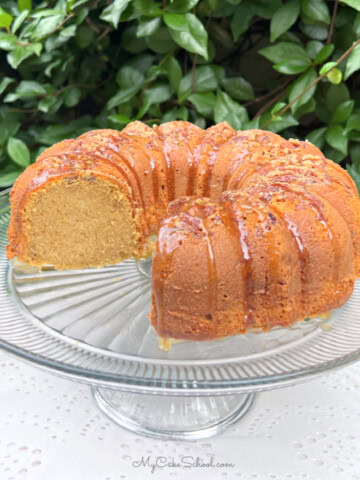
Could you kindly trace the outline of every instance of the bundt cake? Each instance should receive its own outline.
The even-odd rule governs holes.
[[[356,186],[345,170],[325,157],[313,144],[296,140],[286,140],[269,131],[253,130],[236,132],[225,122],[204,130],[187,122],[179,121],[151,127],[135,121],[121,131],[107,130],[90,131],[73,140],[65,140],[47,149],[18,178],[11,192],[11,216],[8,234],[7,256],[34,266],[52,265],[57,269],[85,268],[116,264],[130,257],[144,258],[153,252],[151,323],[160,337],[194,340],[209,340],[246,332],[255,328],[266,330],[276,325],[289,326],[295,322],[341,306],[350,296],[360,271],[360,203]],[[157,234],[156,246],[151,239]]]

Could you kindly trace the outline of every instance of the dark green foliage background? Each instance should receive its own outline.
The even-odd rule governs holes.
[[[287,137],[307,138],[321,148],[328,157],[346,167],[360,188],[360,43],[337,65],[341,57],[360,37],[360,0],[326,1],[322,0],[63,0],[44,2],[26,0],[0,0],[0,96],[0,187],[9,186],[29,163],[33,162],[43,149],[62,139],[74,137],[89,129],[100,128],[122,129],[128,122],[138,119],[150,125],[177,119],[188,120],[204,128],[215,122],[226,120],[236,129],[266,128]],[[322,78],[302,95],[305,89],[322,74]]]

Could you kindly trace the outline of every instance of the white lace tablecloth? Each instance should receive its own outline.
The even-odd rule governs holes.
[[[258,394],[252,409],[237,425],[220,436],[203,441],[189,442],[160,441],[138,436],[122,429],[110,421],[98,410],[86,385],[73,383],[36,369],[0,352],[0,480],[74,480],[193,479],[288,480],[292,479],[311,480],[360,480],[360,363],[327,375],[317,380],[289,388]],[[156,468],[152,474],[150,464],[156,463],[157,457],[161,457],[159,463],[167,461],[166,466]],[[177,466],[184,456],[189,467]],[[205,466],[212,463],[225,466]],[[143,466],[141,458],[148,462]]]

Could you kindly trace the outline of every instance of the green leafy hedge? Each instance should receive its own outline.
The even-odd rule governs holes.
[[[76,136],[89,129],[98,128],[122,129],[130,120],[139,119],[149,124],[179,119],[191,121],[202,127],[226,120],[236,129],[265,128],[289,137],[307,138],[321,148],[328,157],[346,167],[360,187],[360,0],[327,1],[323,0],[125,0],[61,0],[39,2],[28,0],[2,0],[0,10],[0,54],[1,58],[0,91],[2,102],[0,109],[0,187],[10,186],[20,172],[46,147],[62,139]]]

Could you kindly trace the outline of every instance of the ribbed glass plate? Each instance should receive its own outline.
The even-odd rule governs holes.
[[[156,393],[219,394],[263,390],[295,382],[356,360],[360,358],[360,282],[356,286],[353,295],[346,305],[332,314],[331,320],[315,320],[300,323],[289,329],[279,329],[266,333],[251,333],[213,342],[185,342],[174,345],[168,353],[158,349],[158,340],[149,322],[151,278],[145,271],[150,265],[130,260],[118,265],[99,269],[76,270],[59,272],[54,270],[20,272],[13,269],[5,257],[6,233],[9,217],[8,192],[0,195],[0,346],[5,349],[56,373],[96,385],[114,387],[136,392],[144,391]]]

